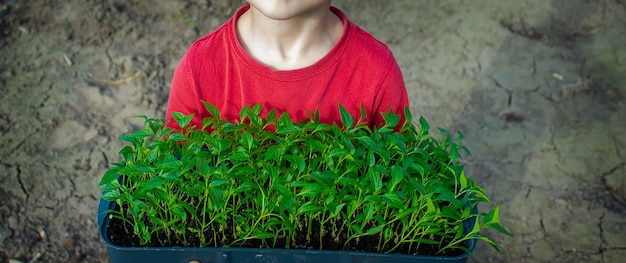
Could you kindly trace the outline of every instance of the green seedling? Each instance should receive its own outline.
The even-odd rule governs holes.
[[[479,233],[488,227],[510,236],[499,224],[499,206],[484,213],[474,213],[472,209],[480,203],[491,203],[484,190],[464,174],[463,166],[458,162],[462,155],[470,152],[461,143],[463,135],[459,132],[454,140],[444,128],[437,139],[429,134],[430,125],[423,117],[414,126],[409,110],[405,110],[406,120],[402,125],[400,116],[391,112],[383,114],[385,124],[374,128],[365,123],[365,110],[358,119],[339,104],[342,124],[320,124],[318,112],[310,114],[310,119],[295,124],[287,113],[278,114],[274,109],[261,116],[261,105],[246,106],[240,112],[240,119],[232,124],[222,119],[216,106],[204,103],[211,116],[203,119],[201,127],[188,127],[193,116],[174,113],[173,117],[182,129],[177,132],[165,128],[165,120],[144,118],[147,127],[120,137],[129,144],[120,151],[123,161],[115,164],[105,173],[100,183],[105,193],[102,198],[118,203],[111,215],[123,223],[129,235],[135,235],[142,245],[167,246],[173,245],[230,247],[239,246],[330,249],[349,250],[365,242],[374,243],[370,251],[386,253],[401,251],[410,254],[420,253],[420,248],[433,247],[436,254],[447,254],[451,251],[468,251],[463,242],[472,239],[483,240],[499,251],[498,243]],[[463,222],[473,218],[477,220],[474,228],[464,231]]]

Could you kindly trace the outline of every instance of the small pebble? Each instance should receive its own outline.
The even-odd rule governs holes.
[[[41,257],[41,253],[37,252],[34,256],[29,262],[29,263],[31,262],[35,262]]]
[[[40,227],[39,230],[39,234],[41,239],[45,241],[46,240],[48,239],[47,233],[44,227]]]
[[[26,28],[22,26],[18,26],[18,30],[19,30],[24,34],[29,34],[29,30]]]

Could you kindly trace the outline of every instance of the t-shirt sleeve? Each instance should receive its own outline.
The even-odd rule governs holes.
[[[406,88],[401,70],[393,55],[390,55],[388,63],[388,70],[383,77],[379,86],[380,88],[376,96],[374,108],[374,112],[381,113],[387,113],[390,109],[395,114],[400,115],[401,119],[396,129],[397,130],[402,126],[406,118],[404,113],[405,107],[409,107],[409,102]],[[374,114],[373,121],[376,126],[381,126],[385,123],[382,114]]]
[[[194,117],[189,126],[196,126],[196,128],[201,128],[200,113],[198,105],[200,101],[198,97],[196,87],[193,81],[189,58],[189,53],[186,53],[175,70],[172,81],[168,101],[165,119],[168,121],[167,127],[179,130],[180,126],[175,121],[172,116],[172,112],[179,112],[185,115],[194,114]]]

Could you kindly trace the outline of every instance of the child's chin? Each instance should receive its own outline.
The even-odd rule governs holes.
[[[319,8],[326,8],[326,7],[330,1],[326,0],[248,0],[251,6],[268,18],[274,20],[285,21],[314,11]]]

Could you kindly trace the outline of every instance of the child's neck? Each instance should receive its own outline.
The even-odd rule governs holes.
[[[343,22],[328,9],[321,10],[282,20],[273,19],[265,16],[257,10],[251,8],[240,17],[237,23],[237,29],[240,42],[246,51],[253,57],[260,62],[277,70],[289,70],[301,68],[314,64],[331,50],[340,38],[343,31]]]

